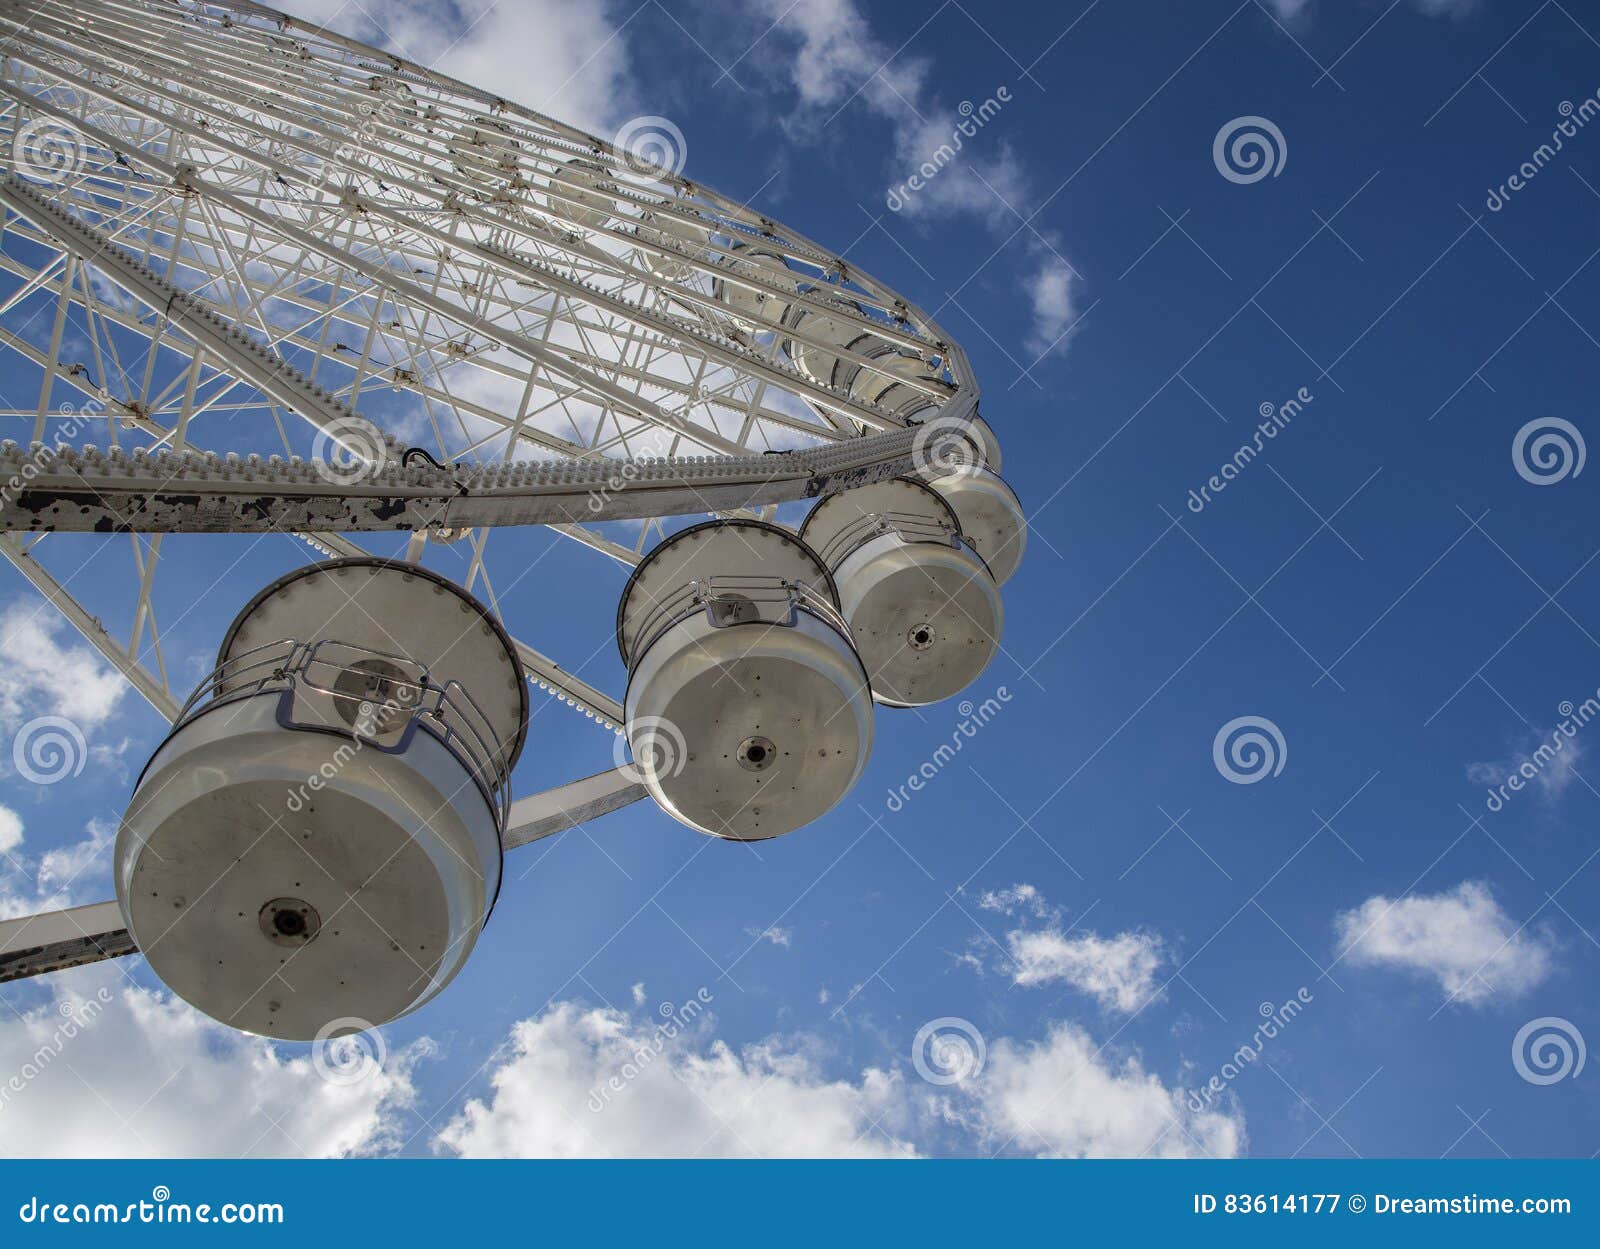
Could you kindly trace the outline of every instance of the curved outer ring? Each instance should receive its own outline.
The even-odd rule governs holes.
[[[969,394],[975,404],[980,392],[964,350],[925,312],[892,288],[853,265],[846,266],[835,251],[823,247],[787,224],[778,222],[697,181],[676,175],[664,181],[716,201],[716,209],[749,233],[730,235],[748,246],[760,246],[765,234],[782,248],[785,242],[811,252],[813,261],[832,260],[859,283],[864,278],[872,297],[888,304],[899,303],[920,320],[924,335],[943,351],[953,374],[957,376],[957,389],[950,399]],[[469,95],[503,114],[522,117],[577,145],[605,153],[622,165],[629,165],[627,154],[608,141],[402,56],[384,52],[308,19],[294,17],[253,0],[228,0],[233,7],[277,21],[285,34],[301,29],[362,56],[371,57],[391,66],[391,74],[412,76],[427,84]]]
[[[902,481],[921,488],[932,500],[946,517],[955,533],[961,534],[961,523],[952,505],[923,481],[909,476],[901,476],[887,480]],[[808,527],[821,509],[832,500],[850,492],[847,490],[837,490],[823,497],[810,511],[798,530],[799,537],[809,545],[809,541],[806,536]],[[839,558],[841,565],[849,553]]]
[[[238,631],[249,616],[266,600],[285,586],[313,574],[345,567],[379,567],[409,574],[430,582],[453,594],[470,606],[495,633],[517,670],[520,708],[519,726],[514,746],[505,765],[505,773],[508,778],[519,760],[527,737],[530,703],[526,677],[515,643],[497,618],[474,596],[452,581],[426,568],[403,561],[374,557],[346,557],[312,563],[276,579],[253,596],[230,625],[219,648],[216,667],[220,667],[227,660]]]
[[[838,612],[841,601],[832,572],[817,553],[794,532],[776,524],[756,519],[735,518],[726,520],[711,520],[687,527],[671,535],[659,544],[635,566],[619,597],[616,616],[615,635],[619,654],[626,670],[631,671],[632,667],[623,637],[623,625],[629,599],[641,575],[653,562],[658,554],[678,538],[707,528],[733,526],[759,529],[773,533],[795,546],[814,563],[827,589],[832,606]]]

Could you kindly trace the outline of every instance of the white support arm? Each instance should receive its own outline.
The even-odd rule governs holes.
[[[126,930],[118,903],[109,901],[80,907],[0,921],[0,983],[33,976],[134,953],[137,949],[130,933]]]
[[[646,796],[646,790],[631,766],[595,775],[513,802],[503,838],[503,848],[510,850],[576,826],[630,804]]]

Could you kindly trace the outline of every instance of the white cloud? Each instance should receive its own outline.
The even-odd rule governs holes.
[[[325,1082],[307,1056],[287,1056],[279,1047],[212,1022],[165,993],[125,983],[114,965],[102,965],[52,976],[52,1001],[0,1021],[0,1072],[21,1082],[21,1091],[0,1083],[0,1155],[65,1157],[336,1156],[382,1151],[400,1143],[406,1124],[404,1109],[415,1101],[412,1073],[415,1063],[433,1049],[425,1040],[390,1054],[383,1068],[355,1085]]]
[[[989,1047],[987,1063],[970,1090],[979,1129],[990,1147],[1055,1157],[1236,1157],[1245,1143],[1244,1121],[1240,1115],[1214,1108],[1198,1113],[1191,1111],[1181,1091],[1168,1087],[1131,1055],[1119,1062],[1095,1047],[1088,1034],[1068,1023],[1057,1023],[1040,1043],[1020,1043],[1003,1037]]]
[[[1125,931],[1106,938],[1088,930],[1077,936],[1063,926],[1060,909],[1050,905],[1037,886],[1020,882],[1007,888],[982,893],[978,900],[978,908],[1011,916],[1023,914],[1045,921],[1040,927],[1018,927],[1004,934],[1009,957],[1003,967],[1017,987],[1035,987],[1064,983],[1096,999],[1102,1007],[1131,1015],[1159,995],[1158,973],[1168,959],[1161,939],[1153,933]],[[977,940],[956,959],[982,974],[992,962],[996,941]]]
[[[1072,318],[1074,273],[1060,256],[1060,238],[1030,220],[1032,194],[1023,164],[1004,141],[1004,101],[999,94],[1003,86],[1014,100],[1014,84],[996,84],[994,95],[962,101],[969,111],[945,102],[931,85],[932,65],[879,39],[853,0],[765,0],[764,12],[775,24],[768,38],[779,47],[786,41],[793,49],[787,81],[801,106],[786,124],[796,142],[822,133],[843,108],[863,107],[890,127],[892,147],[891,194],[885,198],[908,217],[976,216],[1007,240],[1017,233],[1031,264],[1040,268],[1029,284],[1034,321],[1028,336],[1029,349],[1040,356],[1058,344]],[[962,138],[957,152],[953,136],[959,123],[974,132]],[[921,188],[909,189],[905,181],[921,170]]]
[[[785,928],[775,925],[771,925],[763,929],[746,928],[745,932],[759,941],[765,941],[782,948],[788,948],[792,944],[793,934],[793,928]]]
[[[441,1147],[464,1156],[566,1157],[589,1156],[909,1156],[915,1150],[888,1127],[903,1096],[901,1077],[871,1068],[852,1080],[828,1079],[804,1047],[771,1039],[736,1051],[718,1040],[701,1045],[687,1032],[668,1037],[667,1030],[615,1011],[562,1002],[515,1025],[507,1051],[491,1074],[492,1096],[471,1101],[439,1133]]]
[[[110,891],[106,862],[115,834],[115,824],[91,818],[81,839],[46,850],[35,863],[31,856],[22,854],[14,845],[0,866],[0,920],[103,900]],[[0,840],[5,832],[6,822],[0,818]],[[22,828],[18,819],[17,832],[20,845]]]
[[[955,1152],[987,1150],[1057,1156],[1232,1156],[1244,1147],[1243,1119],[1220,1107],[1194,1114],[1181,1096],[1131,1055],[1113,1059],[1073,1024],[1056,1023],[1042,1042],[995,1039],[982,1072],[950,1089],[925,1085],[894,1062],[841,1077],[825,1073],[826,1048],[816,1037],[774,1037],[736,1049],[709,1037],[710,1015],[675,1030],[650,1018],[563,1001],[515,1025],[490,1074],[492,1094],[470,1100],[445,1122],[433,1143],[441,1151],[472,1157],[681,1156],[909,1157],[923,1152],[953,1127],[963,1135]],[[53,977],[51,1000],[0,1023],[0,1071],[19,1075],[21,1090],[0,1089],[0,1154],[61,1156],[337,1156],[390,1152],[422,1130],[413,1071],[436,1048],[425,1038],[389,1055],[382,1069],[354,1085],[327,1083],[300,1050],[241,1034],[206,1019],[168,994],[124,982],[117,965],[104,964]]]
[[[1021,910],[1027,910],[1040,917],[1048,913],[1042,893],[1033,885],[1023,882],[1000,890],[986,891],[979,896],[978,905],[981,909],[999,912],[1009,916]]]
[[[1335,917],[1343,958],[1356,965],[1396,967],[1435,978],[1453,998],[1472,1005],[1482,1005],[1497,993],[1515,997],[1540,985],[1554,969],[1548,939],[1525,928],[1519,929],[1482,884],[1468,881],[1447,892],[1392,899],[1379,895]]]
[[[1128,931],[1107,939],[1092,933],[1070,938],[1057,927],[1033,931],[1019,930],[1006,935],[1013,962],[1013,983],[1027,988],[1063,982],[1095,998],[1103,1007],[1132,1014],[1157,994],[1156,974],[1166,958],[1160,940],[1152,935]]]
[[[12,730],[25,720],[40,715],[63,716],[87,733],[110,718],[128,687],[123,677],[103,661],[89,645],[62,641],[61,634],[69,628],[53,608],[40,600],[14,602],[0,613],[0,722]]]
[[[1039,270],[1027,283],[1034,319],[1026,345],[1029,351],[1039,356],[1049,352],[1063,337],[1076,316],[1073,299],[1074,274],[1059,257],[1042,258]]]
[[[1498,791],[1503,784],[1511,794],[1510,779],[1516,774],[1518,788],[1531,789],[1548,802],[1557,801],[1578,776],[1577,765],[1583,754],[1581,738],[1555,730],[1547,733],[1530,734],[1522,739],[1519,758],[1474,762],[1467,764],[1467,780]]]
[[[955,1152],[986,1150],[1059,1156],[1233,1156],[1244,1147],[1243,1118],[1219,1108],[1192,1113],[1181,1092],[1143,1069],[1137,1057],[1112,1058],[1096,1049],[1086,1032],[1060,1022],[1037,1044],[1001,1038],[990,1044],[984,1069],[960,1085],[937,1089],[904,1072],[871,1068],[845,1079],[822,1073],[822,1046],[814,1037],[774,1038],[737,1050],[690,1030],[668,1037],[651,1020],[563,1001],[514,1027],[510,1043],[491,1075],[492,1095],[471,1101],[441,1130],[439,1147],[465,1156],[907,1156],[922,1152],[952,1126],[963,1134]]]
[[[930,89],[931,63],[881,41],[853,0],[765,0],[766,15],[777,22],[770,37],[775,44],[787,43],[794,49],[787,76],[802,108],[785,123],[794,141],[810,140],[843,109],[859,105],[890,126],[897,184],[932,160],[939,171],[904,199],[909,215],[975,214],[997,223],[1010,215],[1006,201],[1020,207],[1026,191],[1021,165],[996,135],[964,137],[961,150],[948,162],[935,159],[965,116]]]
[[[349,4],[347,0],[295,0],[293,11],[311,21],[326,22],[341,33],[390,49],[407,58],[608,139],[622,121],[635,111],[627,45],[609,3],[585,0],[388,0],[382,5]]]
[[[19,815],[8,807],[0,806],[0,856],[8,855],[21,844],[23,836],[23,823]]]

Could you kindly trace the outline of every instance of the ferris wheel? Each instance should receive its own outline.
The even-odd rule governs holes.
[[[0,0],[0,345],[5,363],[0,460],[0,550],[173,727],[134,786],[115,844],[115,901],[0,923],[0,980],[140,951],[175,994],[230,1026],[281,1039],[310,1039],[354,1018],[378,1025],[421,1006],[459,972],[494,905],[504,853],[647,796],[673,819],[712,836],[749,841],[793,831],[839,803],[866,765],[880,711],[937,702],[970,684],[998,649],[1002,585],[1019,563],[1027,532],[965,354],[928,315],[830,250],[681,175],[681,139],[604,141],[421,66],[245,0]],[[613,697],[559,666],[497,610],[507,527],[543,525],[632,570],[613,621],[626,695]],[[165,534],[277,534],[304,539],[307,564],[265,586],[243,586],[213,669],[193,690],[174,684],[161,634],[177,573],[161,557]],[[514,800],[510,786],[535,697],[553,697],[617,737],[616,769]],[[132,592],[115,619],[87,610],[53,558],[52,535],[89,533],[133,556]],[[424,564],[434,543],[470,552],[458,581]],[[361,535],[409,534],[401,559],[375,556]],[[817,500],[797,529],[778,522],[780,505]]]

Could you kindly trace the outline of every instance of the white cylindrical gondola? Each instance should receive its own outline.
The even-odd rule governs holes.
[[[961,432],[938,428],[937,418],[927,445],[919,445],[913,455],[920,467],[919,477],[952,506],[965,536],[984,559],[998,584],[1005,585],[1020,564],[1027,540],[1027,519],[1017,495],[999,475],[1000,461],[999,441],[986,421],[974,415]]]
[[[564,219],[590,229],[597,229],[608,224],[613,219],[614,203],[610,196],[602,192],[616,190],[608,170],[596,161],[576,156],[557,166],[559,177],[551,176],[545,201],[551,212]]]
[[[695,273],[694,260],[701,259],[710,235],[710,228],[666,214],[647,212],[641,218],[634,232],[641,244],[640,253],[648,270],[656,277],[665,281],[681,281]]]
[[[818,556],[792,533],[763,521],[713,521],[681,531],[655,548],[636,568],[619,604],[617,638],[629,678],[625,703],[626,731],[636,770],[657,803],[677,820],[702,832],[735,840],[758,840],[789,832],[825,814],[851,789],[866,763],[873,735],[872,699],[866,672],[850,640],[830,573]]]
[[[840,362],[840,349],[864,337],[859,319],[866,315],[855,301],[829,300],[830,305],[836,306],[842,315],[835,317],[817,309],[796,304],[785,318],[785,325],[798,335],[783,342],[783,349],[800,372],[810,380],[821,385],[833,385]]]
[[[378,1025],[421,1006],[455,977],[470,953],[498,892],[509,777],[526,735],[527,693],[514,645],[493,616],[465,591],[417,566],[374,559],[349,559],[311,565],[271,584],[240,613],[224,641],[216,668],[191,699],[141,776],[116,838],[114,874],[122,917],[156,973],[178,996],[212,1017],[246,1031],[287,1039],[313,1039],[334,1021],[354,1017]]]
[[[842,358],[834,376],[834,384],[848,389],[853,397],[887,410],[897,421],[905,422],[922,410],[942,402],[954,389],[941,370],[920,357],[869,333],[847,344],[850,350],[871,360],[869,365]]]
[[[937,493],[921,482],[902,477],[846,490],[825,497],[810,514],[799,532],[833,570],[845,616],[879,702],[894,706],[920,706],[950,697],[970,684],[985,668],[998,648],[1003,626],[1003,607],[997,584],[982,559],[963,538],[955,512]]]
[[[749,331],[757,333],[775,328],[789,312],[791,301],[786,296],[798,292],[800,283],[781,253],[755,245],[736,241],[729,249],[724,262],[731,276],[713,278],[712,293]],[[740,275],[760,283],[743,282],[733,275]]]

